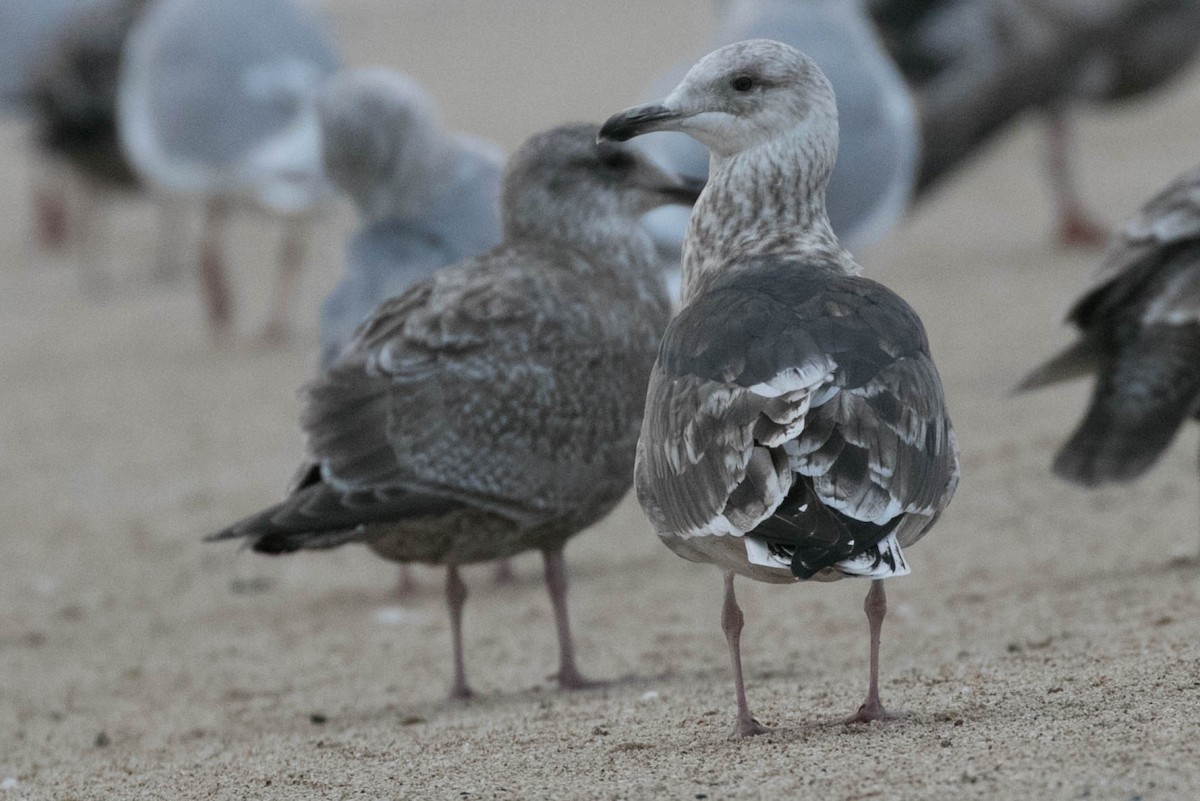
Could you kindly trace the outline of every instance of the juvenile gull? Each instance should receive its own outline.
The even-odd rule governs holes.
[[[625,146],[595,144],[597,126],[575,124],[533,136],[512,158],[506,170],[502,202],[504,241],[496,249],[438,271],[380,307],[327,371],[307,387],[302,422],[312,460],[288,499],[213,536],[217,539],[245,537],[256,551],[273,554],[361,541],[388,560],[447,565],[447,594],[455,654],[454,698],[470,695],[462,660],[461,615],[466,593],[457,566],[508,557],[529,549],[542,550],[560,644],[559,684],[573,688],[587,685],[575,664],[567,620],[563,547],[567,539],[602,519],[629,489],[647,379],[669,310],[649,235],[636,222],[648,209],[664,203],[694,201],[697,191]]]
[[[200,278],[209,323],[217,335],[225,334],[232,320],[233,300],[225,269],[225,239],[231,202],[246,198],[286,220],[272,307],[264,334],[272,340],[286,336],[288,311],[295,292],[310,216],[325,192],[314,98],[320,82],[337,68],[337,55],[320,22],[288,0],[156,0],[136,25],[124,54],[118,97],[118,122],[122,145],[138,172],[162,191],[203,198],[206,209],[200,256]]]
[[[1155,463],[1184,421],[1200,414],[1200,167],[1185,173],[1145,205],[1110,245],[1093,286],[1072,308],[1067,319],[1080,330],[1078,342],[1028,376],[1018,388],[1026,390],[1085,375],[1096,376],[1092,399],[1083,420],[1055,458],[1053,469],[1060,477],[1089,487],[1136,479]]]
[[[918,116],[905,81],[883,47],[860,0],[731,0],[717,4],[718,23],[712,39],[712,47],[765,36],[800,49],[815,61],[833,85],[844,133],[840,142],[840,153],[827,187],[826,208],[835,235],[854,252],[884,238],[906,211],[914,188],[919,160]],[[642,146],[675,172],[704,177],[708,170],[708,152],[692,138],[673,131],[648,135]],[[677,209],[662,209],[650,215],[656,237],[664,246],[673,243],[675,257],[687,228],[687,216]],[[662,97],[676,85],[689,65],[682,65],[654,84],[652,98]]]
[[[355,202],[363,227],[348,241],[346,274],[321,306],[321,365],[330,365],[358,327],[381,303],[436,270],[492,248],[501,242],[499,200],[503,155],[497,145],[443,128],[432,97],[411,79],[387,68],[346,70],[323,84],[317,103],[325,172],[331,182]]]
[[[773,583],[863,575],[873,580],[865,605],[870,627],[870,682],[866,700],[853,720],[870,721],[885,715],[878,693],[878,646],[886,603],[881,579],[910,572],[900,549],[919,540],[949,501],[959,481],[957,447],[922,323],[902,299],[878,283],[857,276],[861,269],[839,245],[824,210],[824,190],[836,157],[838,125],[833,89],[813,61],[795,49],[772,40],[753,40],[725,46],[702,59],[661,103],[634,107],[607,120],[600,135],[622,141],[652,130],[682,130],[706,145],[713,156],[710,179],[695,208],[683,249],[683,308],[668,327],[650,382],[634,477],[638,498],[662,540],[683,558],[717,565],[726,577],[722,624],[729,644],[738,703],[737,736],[766,731],[749,713],[743,686],[739,643],[743,620],[732,589],[735,574]]]

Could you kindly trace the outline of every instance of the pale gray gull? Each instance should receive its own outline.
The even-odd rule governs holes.
[[[357,328],[382,302],[438,269],[495,247],[500,241],[500,182],[504,158],[498,145],[464,134],[445,130],[430,93],[406,76],[385,68],[347,70],[328,80],[318,96],[324,167],[330,182],[354,201],[363,227],[348,241],[346,274],[321,305],[321,363],[331,364]]]
[[[122,144],[138,171],[152,184],[166,191],[205,199],[206,210],[200,257],[200,276],[208,320],[217,335],[225,334],[232,320],[233,300],[226,273],[225,240],[231,202],[246,198],[286,220],[278,275],[265,335],[273,340],[285,336],[311,215],[327,189],[321,169],[320,137],[314,104],[318,85],[339,66],[333,44],[320,21],[289,0],[155,0],[133,31],[123,60],[118,98],[118,121]]]
[[[1026,390],[1077,377],[1096,377],[1090,405],[1081,423],[1055,457],[1053,469],[1060,477],[1090,487],[1136,479],[1156,462],[1186,420],[1200,415],[1200,167],[1185,173],[1147,203],[1110,244],[1092,288],[1072,307],[1068,319],[1080,332],[1077,343],[1027,377],[1018,389]]]
[[[213,539],[244,538],[260,553],[280,553],[360,542],[388,560],[445,565],[454,654],[453,698],[470,695],[463,665],[461,619],[467,589],[459,577],[459,565],[508,557],[529,549],[541,550],[560,640],[559,685],[570,688],[588,685],[577,669],[568,625],[563,547],[568,539],[604,518],[629,490],[647,378],[670,311],[651,240],[637,220],[649,209],[664,203],[694,201],[698,188],[666,173],[630,147],[596,144],[597,126],[580,123],[535,135],[512,157],[506,169],[502,197],[504,243],[490,251],[438,271],[380,307],[331,366],[306,388],[303,420],[311,461],[287,499],[214,535]]]
[[[860,0],[730,0],[716,4],[718,21],[710,47],[764,36],[794,46],[815,60],[834,87],[843,128],[839,156],[827,188],[826,207],[835,234],[852,252],[870,246],[888,234],[908,209],[919,164],[920,133],[918,115],[906,83],[879,40]],[[705,148],[690,137],[672,131],[648,135],[642,146],[669,168],[681,174],[707,176],[709,159]],[[678,209],[661,209],[647,218],[659,243],[676,256],[687,227],[687,216]],[[651,97],[662,97],[679,82],[689,65],[682,65],[654,84]]]
[[[908,304],[884,286],[858,276],[860,268],[839,244],[824,209],[824,190],[836,158],[838,127],[834,90],[813,60],[785,44],[768,39],[726,45],[700,60],[661,103],[637,106],[607,120],[600,136],[621,141],[653,130],[681,130],[704,144],[713,156],[709,182],[696,205],[683,249],[683,308],[669,325],[650,380],[635,472],[638,500],[664,543],[684,559],[715,564],[726,577],[722,624],[730,649],[738,705],[736,736],[766,731],[749,713],[742,676],[739,642],[744,618],[734,596],[734,575],[775,583],[863,576],[873,579],[865,605],[870,631],[870,681],[866,700],[852,720],[871,721],[885,716],[878,692],[878,647],[886,605],[882,579],[910,572],[902,552],[925,533],[951,499],[959,480],[957,446],[923,325]]]

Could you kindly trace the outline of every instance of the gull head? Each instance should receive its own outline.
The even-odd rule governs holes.
[[[830,83],[813,60],[796,49],[774,40],[754,39],[727,45],[705,56],[691,68],[679,85],[663,101],[630,108],[611,117],[601,128],[601,140],[622,141],[653,131],[678,131],[694,137],[718,159],[729,157],[783,137],[799,137],[816,150],[814,157],[827,157],[831,164],[836,155],[837,113],[834,94]]]
[[[332,183],[352,198],[368,218],[410,212],[428,194],[442,160],[448,157],[449,139],[442,127],[434,101],[424,88],[400,73],[384,68],[347,69],[323,82],[317,98],[317,113],[320,124],[324,170]]]
[[[694,204],[703,186],[703,181],[681,177],[665,171],[633,147],[613,142],[598,142],[598,126],[591,124],[568,124],[534,135],[510,157],[503,180],[502,206],[506,233],[553,232],[565,225],[575,227],[596,223],[630,227],[647,211],[667,204]]]

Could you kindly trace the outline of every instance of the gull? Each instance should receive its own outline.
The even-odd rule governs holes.
[[[878,691],[878,652],[886,601],[882,579],[910,572],[902,551],[923,535],[950,501],[959,479],[957,446],[923,325],[911,307],[891,290],[858,275],[860,268],[838,243],[825,212],[824,191],[836,158],[838,129],[834,90],[813,60],[784,43],[759,39],[724,46],[700,60],[662,102],[634,107],[611,117],[600,130],[603,140],[624,140],[650,131],[681,130],[711,151],[710,178],[693,212],[683,248],[682,309],[671,322],[651,374],[634,475],[638,499],[663,543],[685,559],[714,564],[724,573],[723,628],[730,651],[738,708],[736,737],[767,731],[748,711],[739,648],[744,619],[734,594],[734,575],[775,583],[863,576],[873,580],[865,604],[870,633],[870,681],[866,700],[852,720],[868,722],[886,716]]]
[[[11,36],[32,36],[39,47],[16,95],[32,120],[37,172],[32,195],[37,242],[43,249],[52,250],[74,245],[85,287],[92,292],[108,287],[108,278],[100,273],[95,262],[103,243],[99,236],[111,227],[102,201],[105,196],[144,188],[119,145],[116,122],[116,100],[120,57],[128,35],[142,13],[147,0],[77,0],[69,5],[53,2],[35,10],[22,3],[0,9],[0,46]],[[177,275],[183,247],[180,237],[183,208],[166,201],[161,203],[154,277],[162,279]],[[16,30],[5,30],[6,22],[14,24]]]
[[[1082,421],[1057,454],[1052,468],[1059,477],[1089,487],[1137,479],[1157,461],[1184,422],[1200,413],[1200,167],[1184,173],[1144,205],[1109,246],[1092,287],[1073,306],[1067,318],[1080,332],[1076,343],[1029,375],[1017,388],[1023,391],[1078,377],[1095,376],[1092,398]]]
[[[652,242],[637,220],[649,209],[665,203],[694,201],[698,188],[666,173],[628,146],[595,144],[599,126],[575,123],[535,135],[516,152],[506,167],[502,196],[503,242],[491,251],[437,271],[379,307],[332,364],[306,388],[303,418],[310,458],[287,499],[214,535],[212,539],[245,538],[255,551],[273,554],[358,542],[391,561],[445,565],[454,657],[453,698],[470,696],[463,663],[461,620],[466,591],[458,566],[512,556],[526,550],[541,550],[560,645],[559,685],[568,689],[589,686],[577,668],[568,624],[563,547],[568,539],[603,519],[629,490],[646,382],[670,310]]]
[[[226,271],[225,242],[232,204],[244,198],[284,220],[285,227],[272,306],[263,336],[270,341],[285,338],[312,215],[327,191],[320,164],[320,140],[315,108],[317,87],[339,64],[333,45],[320,22],[290,0],[153,0],[132,31],[122,59],[117,99],[118,130],[123,148],[141,177],[162,192],[204,199],[205,211],[199,258],[200,279],[208,323],[217,337],[227,334],[233,315],[233,297]]]
[[[1046,121],[1046,174],[1051,188],[1059,243],[1072,246],[1102,246],[1110,234],[1085,208],[1078,189],[1072,159],[1072,130],[1069,109],[1082,103],[1116,104],[1153,91],[1177,76],[1193,63],[1200,43],[1200,4],[1190,0],[969,0],[870,0],[870,11],[898,65],[920,100],[923,132],[923,157],[916,188],[920,198],[1027,110],[1038,110]]]

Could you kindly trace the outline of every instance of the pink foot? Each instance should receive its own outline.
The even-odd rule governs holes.
[[[764,726],[755,719],[751,717],[739,720],[727,739],[733,740],[771,733],[775,730]]]
[[[869,699],[860,706],[858,712],[842,721],[844,725],[865,724],[877,721],[895,720],[904,716],[899,713],[888,712],[877,698]]]
[[[1075,211],[1067,215],[1061,222],[1058,236],[1060,245],[1066,247],[1091,249],[1102,248],[1107,244],[1110,238],[1110,232],[1105,226],[1095,221],[1082,211]]]
[[[560,670],[555,677],[561,689],[570,690],[580,690],[593,689],[608,686],[608,682],[587,679],[574,668]]]

